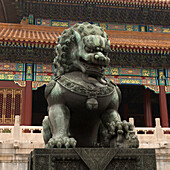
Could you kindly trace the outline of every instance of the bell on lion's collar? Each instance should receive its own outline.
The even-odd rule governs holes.
[[[86,103],[86,108],[89,110],[94,110],[98,109],[98,102],[95,98],[91,98],[87,100]]]

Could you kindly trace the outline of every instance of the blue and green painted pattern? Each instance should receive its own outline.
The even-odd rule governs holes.
[[[0,63],[0,80],[4,80],[19,81],[25,81],[25,64],[19,63]]]
[[[25,73],[23,72],[6,72],[2,71],[4,72],[0,72],[0,80],[4,80],[5,82],[5,80],[16,81],[25,81]]]
[[[106,76],[106,79],[113,82],[113,83],[117,84],[121,84],[134,85],[153,85],[151,86],[156,85],[156,86],[158,85],[158,81],[157,77],[143,77],[127,76]]]
[[[10,71],[21,72],[25,71],[25,64],[21,63],[0,63],[0,71]]]
[[[158,73],[156,69],[150,69],[134,68],[116,68],[113,66],[109,66],[111,67],[107,67],[105,73],[105,75],[115,75],[128,76],[126,75],[131,76],[135,76],[150,77],[157,77],[158,75]]]
[[[122,84],[141,85],[163,85],[170,86],[170,69],[153,69],[133,68],[116,68],[113,66],[108,66],[110,67],[106,68],[105,75],[107,79],[112,81],[117,84]],[[55,69],[53,65],[33,64],[12,63],[0,63],[0,80],[21,81],[45,82],[46,83],[50,81],[54,78],[54,75]]]
[[[164,26],[146,25],[138,25],[126,24],[108,23],[96,23],[92,22],[92,23],[97,24],[103,28],[103,29],[110,30],[127,31],[147,32],[166,33],[170,33],[170,26]],[[73,25],[78,22],[82,23],[80,22],[82,21],[69,21],[53,20],[41,19],[35,18],[35,25],[49,26],[62,27],[69,27]]]
[[[169,86],[170,86],[170,69],[166,69],[165,71],[166,75],[166,85]]]

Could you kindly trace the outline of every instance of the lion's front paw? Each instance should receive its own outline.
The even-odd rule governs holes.
[[[130,147],[134,147],[134,148],[138,147],[139,143],[136,134],[135,136],[135,132],[133,130],[134,126],[130,123],[124,120],[124,121],[115,122],[107,123],[108,129],[109,134],[112,139],[114,138],[115,145],[118,147],[125,147],[129,148]]]
[[[133,129],[133,125],[130,123],[124,120],[124,121],[115,122],[107,123],[108,131],[111,136],[117,135],[117,141],[120,141],[118,142],[122,141],[122,137],[124,136],[127,140],[129,137],[129,131],[132,131]]]
[[[76,146],[77,142],[74,138],[64,137],[60,137],[58,138],[51,138],[46,145],[46,148],[52,148],[56,147],[59,148],[63,147],[67,148],[72,147],[74,148]]]

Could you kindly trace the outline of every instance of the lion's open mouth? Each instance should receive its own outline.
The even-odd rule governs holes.
[[[79,62],[80,60],[81,65],[83,66],[86,71],[84,71],[88,74],[95,75],[99,75],[99,76],[103,75],[104,69],[105,71],[105,66],[103,66],[91,63],[91,62],[86,61],[82,58],[80,56]]]

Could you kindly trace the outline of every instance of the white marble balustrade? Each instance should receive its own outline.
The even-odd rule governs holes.
[[[19,116],[16,116],[15,119],[15,125],[13,126],[0,126],[0,143],[10,143],[16,141],[14,142],[23,143],[38,143],[43,144],[42,130],[42,126],[20,126],[19,123]],[[160,124],[160,119],[158,118],[155,119],[156,123],[156,126],[154,127],[135,127],[134,130],[136,134],[138,137],[140,145],[140,148],[156,148],[169,147],[168,144],[170,144],[170,128],[162,128]],[[129,120],[133,125],[134,123],[134,122],[133,118],[130,118]]]
[[[20,120],[19,116],[15,116],[15,122],[14,126],[0,126],[0,170],[7,170],[11,169],[18,170],[22,169],[23,170],[27,170],[28,158],[31,151],[35,148],[44,148],[44,145],[42,131],[42,126],[20,126],[19,121]],[[139,140],[139,147],[142,148],[155,148],[156,153],[157,169],[158,170],[169,170],[170,168],[170,128],[162,128],[160,124],[160,119],[156,117],[155,121],[157,126],[153,127],[135,127],[134,130]],[[133,124],[134,124],[134,119],[130,117],[129,121]]]

